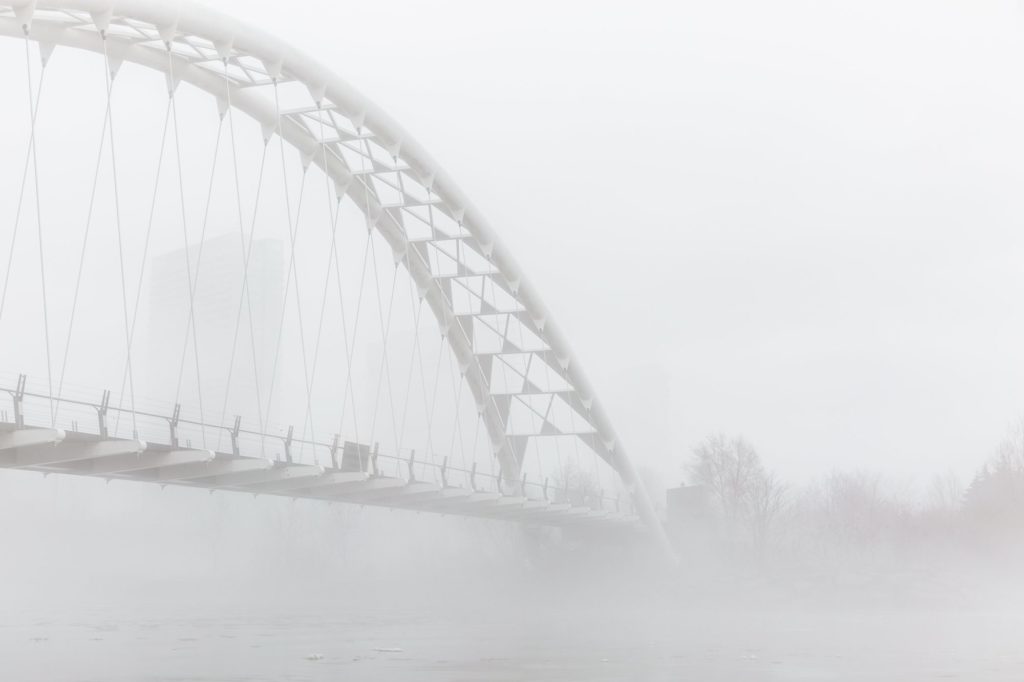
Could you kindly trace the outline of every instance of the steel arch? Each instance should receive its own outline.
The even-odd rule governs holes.
[[[507,427],[512,401],[542,394],[563,400],[587,425],[575,434],[615,470],[632,493],[644,520],[660,530],[660,523],[634,466],[620,445],[609,420],[554,321],[482,215],[424,149],[390,117],[331,70],[270,35],[194,3],[159,0],[0,0],[0,35],[37,41],[45,57],[58,45],[108,54],[114,67],[125,60],[165,73],[172,92],[182,80],[218,98],[223,111],[227,103],[259,121],[267,138],[277,131],[309,161],[321,167],[333,180],[340,194],[352,198],[395,251],[425,297],[460,365],[484,421],[504,476],[511,482],[517,478],[528,437],[568,433],[543,418],[540,434],[508,435]],[[276,82],[301,82],[310,93],[310,108],[278,118],[272,99],[260,96],[254,87]],[[504,351],[529,356],[520,392],[496,394],[491,391],[491,365]],[[412,209],[428,205],[458,225],[455,235],[430,227],[427,239],[411,239],[406,226],[415,219]],[[369,174],[348,166],[342,147],[350,139],[367,140],[391,157],[392,163],[371,157]],[[507,316],[500,334],[502,352],[482,352],[474,349],[474,328],[487,316]],[[482,278],[479,306],[471,312],[456,310],[451,294],[458,278]],[[397,175],[402,199],[397,205],[380,201],[373,185],[383,174]],[[540,362],[565,381],[559,389],[544,389],[529,379],[530,362]],[[509,336],[512,321],[540,342],[531,348]],[[307,123],[314,118],[333,128],[329,144],[318,139]],[[503,298],[515,304],[499,309],[486,296],[486,283]],[[435,267],[438,251],[454,265],[454,273]],[[226,76],[228,62],[238,65],[238,73]],[[442,247],[440,242],[456,242],[454,254]],[[321,149],[330,146],[330,155],[321,155]]]

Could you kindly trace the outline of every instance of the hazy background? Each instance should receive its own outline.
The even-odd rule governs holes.
[[[445,167],[492,223],[563,328],[633,458],[675,484],[692,447],[715,430],[748,438],[767,466],[797,486],[837,469],[875,471],[910,489],[947,470],[968,481],[1024,411],[1024,229],[1024,135],[1024,27],[1014,0],[739,1],[588,3],[527,0],[510,5],[464,1],[341,3],[320,1],[227,0],[208,3],[306,49],[387,110]],[[500,524],[246,496],[0,471],[0,532],[8,559],[0,564],[0,598],[9,621],[49,634],[48,618],[92,613],[166,611],[272,610],[309,602],[356,619],[381,607],[403,609],[409,593],[446,603],[453,649],[479,658],[478,646],[458,609],[478,609],[496,621],[524,593],[557,608],[564,593],[507,589],[519,578],[556,570],[565,554],[538,551],[545,541]],[[713,668],[735,680],[749,665],[771,680],[774,662],[756,650],[767,636],[780,652],[802,641],[791,678],[817,678],[854,660],[917,671],[945,643],[944,671],[997,670],[1019,680],[1018,622],[963,619],[943,630],[926,615],[895,633],[854,619],[831,631],[816,619],[713,616],[711,631],[687,611],[678,632],[651,618],[641,603],[610,626],[586,610],[517,621],[551,646],[572,642],[574,655],[591,656],[590,630],[562,625],[601,623],[603,642],[620,630],[635,632],[639,661],[664,638],[663,658],[731,663]],[[868,588],[885,605],[909,584],[924,585],[924,605],[953,604],[985,581],[983,571],[964,571],[952,588],[912,576]],[[679,581],[698,593],[708,584],[742,601],[746,593],[716,567],[715,575]],[[228,675],[263,662],[205,642]],[[311,636],[267,660],[295,662],[323,645]],[[623,583],[576,584],[583,601],[618,595]],[[140,648],[124,679],[154,666]],[[27,635],[18,630],[0,644],[24,654]],[[169,629],[175,642],[195,639],[192,623]],[[343,643],[356,626],[345,620],[330,638]],[[387,631],[367,647],[394,645],[401,637]],[[633,579],[661,602],[663,585]],[[602,561],[573,545],[592,571]],[[164,106],[156,79],[149,108]],[[180,654],[208,673],[207,658]],[[149,626],[124,625],[126,639]],[[513,652],[520,641],[493,637]],[[21,138],[3,147],[23,154]]]
[[[513,12],[474,2],[279,3],[248,0],[210,4],[278,34],[326,63],[392,114],[437,158],[489,218],[564,329],[634,459],[675,481],[685,452],[711,431],[739,433],[755,444],[768,464],[790,480],[805,480],[842,466],[877,470],[910,481],[919,474],[953,470],[966,480],[1024,410],[1024,310],[1021,306],[1024,207],[1016,190],[1024,178],[1021,129],[1024,31],[1015,2],[756,2],[518,3]],[[154,86],[140,100],[159,113],[158,89]],[[19,139],[4,147],[20,155]]]
[[[678,476],[678,454],[712,430],[742,431],[787,476],[801,478],[851,464],[907,477],[925,470],[970,474],[1024,409],[1023,307],[1024,205],[1021,201],[1024,41],[1017,4],[1011,1],[756,1],[594,3],[525,1],[510,8],[476,2],[288,3],[248,0],[215,5],[266,27],[322,59],[395,116],[444,165],[491,220],[567,333],[634,457]]]
[[[878,471],[908,483],[950,469],[966,481],[989,456],[1010,425],[1024,413],[1024,307],[1022,153],[1024,37],[1018,4],[1009,1],[759,2],[518,2],[513,11],[470,1],[338,3],[222,0],[211,5],[270,30],[325,62],[392,114],[442,163],[493,224],[560,322],[634,458],[673,484],[683,476],[682,461],[692,446],[714,430],[742,435],[755,444],[766,464],[797,484],[840,467]],[[145,98],[161,108],[156,87]]]

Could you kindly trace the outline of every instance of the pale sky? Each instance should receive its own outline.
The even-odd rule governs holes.
[[[560,321],[635,458],[674,471],[670,458],[716,429],[746,435],[772,465],[795,478],[840,467],[874,469],[905,475],[954,469],[966,475],[986,458],[1012,421],[1024,414],[1023,207],[1021,203],[1024,39],[1015,2],[839,1],[578,3],[526,1],[511,6],[467,1],[335,3],[225,0],[216,4],[303,46],[388,110],[445,166],[492,222]]]

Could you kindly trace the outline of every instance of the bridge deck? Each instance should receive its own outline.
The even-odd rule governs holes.
[[[461,516],[480,517],[534,525],[619,528],[628,531],[642,528],[637,515],[515,495],[360,471],[349,471],[329,466],[273,460],[239,454],[161,444],[51,428],[19,426],[14,423],[0,422],[0,468],[7,468],[208,489],[395,508]]]

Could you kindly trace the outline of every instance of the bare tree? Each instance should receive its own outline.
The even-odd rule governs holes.
[[[552,489],[551,493],[554,500],[560,502],[569,502],[576,505],[583,505],[587,503],[590,497],[600,492],[596,476],[590,471],[585,470],[568,458],[561,467],[553,474],[551,482]]]
[[[773,473],[762,470],[749,488],[746,517],[748,528],[755,546],[759,551],[763,551],[766,547],[771,534],[778,520],[789,504],[789,488]]]
[[[811,511],[818,517],[819,529],[825,534],[824,539],[831,544],[861,551],[876,548],[887,537],[891,537],[894,531],[904,526],[909,513],[909,504],[886,485],[879,474],[859,471],[855,472],[834,472],[826,477],[821,484],[819,494],[820,508]]]
[[[739,531],[743,531],[757,549],[763,550],[774,525],[787,504],[788,488],[772,473],[766,471],[754,447],[742,438],[729,439],[723,434],[715,434],[707,438],[695,448],[687,468],[694,483],[706,487],[719,507],[727,533],[734,536]]]
[[[722,514],[727,521],[734,522],[741,518],[752,486],[757,478],[764,475],[763,467],[754,448],[742,438],[729,439],[723,434],[716,434],[708,437],[693,450],[693,457],[687,468],[695,484],[706,486],[720,506]]]
[[[945,518],[950,518],[956,516],[962,508],[964,495],[964,487],[959,477],[952,471],[945,474],[934,476],[930,482],[926,494],[926,511],[933,515]]]
[[[1008,531],[1024,533],[1024,421],[1022,419],[1000,445],[995,456],[979,472],[964,495],[964,505],[967,518],[980,535],[997,537]]]

